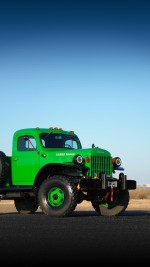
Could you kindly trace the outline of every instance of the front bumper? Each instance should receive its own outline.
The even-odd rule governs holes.
[[[135,180],[127,180],[127,176],[122,173],[119,174],[119,179],[111,177],[106,176],[105,174],[101,174],[100,178],[96,179],[94,178],[82,178],[80,182],[80,186],[81,190],[88,191],[97,190],[95,189],[99,190],[112,188],[116,188],[120,190],[133,190],[137,188],[137,185]]]

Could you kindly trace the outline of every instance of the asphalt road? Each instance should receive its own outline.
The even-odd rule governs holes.
[[[32,215],[21,215],[16,212],[0,213],[0,256],[1,260],[8,264],[24,265],[25,266],[33,264],[52,265],[64,264],[69,265],[91,264],[102,265],[113,264],[120,266],[124,264],[146,263],[150,256],[150,211],[135,211],[126,211],[119,216],[113,217],[102,217],[97,215],[95,211],[74,211],[70,217],[60,218],[51,218],[40,212],[40,211]]]

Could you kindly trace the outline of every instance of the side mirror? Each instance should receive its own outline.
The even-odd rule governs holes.
[[[29,140],[29,136],[24,136],[24,140],[26,141]]]

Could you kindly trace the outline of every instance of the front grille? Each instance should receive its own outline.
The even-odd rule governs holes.
[[[91,176],[92,178],[96,177],[95,178],[100,176],[100,173],[104,173],[108,175],[111,175],[111,157],[107,156],[103,157],[105,156],[101,156],[97,155],[99,156],[91,156]]]

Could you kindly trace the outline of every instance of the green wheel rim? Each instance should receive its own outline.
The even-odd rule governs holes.
[[[58,207],[62,205],[64,201],[65,196],[63,191],[58,187],[55,187],[51,189],[48,193],[48,200],[49,204],[55,207]]]

